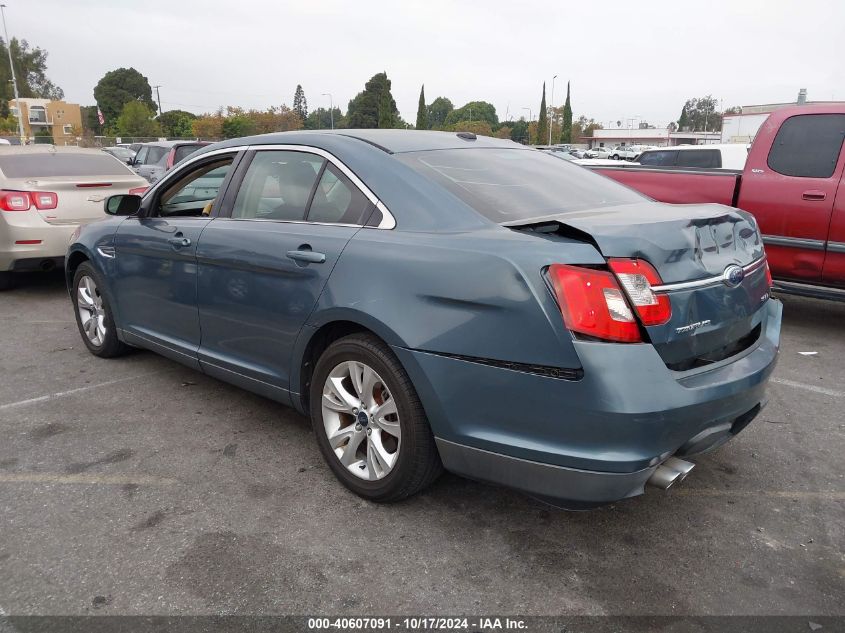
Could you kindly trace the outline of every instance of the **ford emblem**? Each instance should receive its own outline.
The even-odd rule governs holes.
[[[724,284],[729,287],[734,288],[739,286],[743,281],[745,274],[743,269],[737,265],[729,265],[724,271],[722,278]]]

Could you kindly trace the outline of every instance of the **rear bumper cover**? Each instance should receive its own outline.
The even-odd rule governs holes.
[[[50,224],[37,217],[35,211],[29,212],[7,212],[0,220],[3,224],[0,228],[0,271],[19,270],[37,270],[41,260],[53,260],[60,264],[67,251],[71,236],[78,224]],[[16,265],[18,260],[31,260],[37,263]],[[16,242],[39,240],[37,244],[20,244]]]
[[[657,465],[673,454],[691,455],[715,448],[744,428],[765,404],[765,385],[777,362],[782,304],[770,299],[764,309],[761,334],[756,344],[734,357],[701,371],[675,372],[668,369],[652,346],[574,342],[584,369],[584,378],[574,381],[550,378],[399,348],[394,349],[413,380],[433,428],[445,467],[459,475],[512,487],[543,498],[589,504],[606,503],[642,493],[644,484]]]

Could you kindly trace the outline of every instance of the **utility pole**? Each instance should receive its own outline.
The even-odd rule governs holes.
[[[4,8],[6,8],[6,4],[0,4],[0,13],[2,17],[7,48],[9,56],[11,74],[15,99],[18,124],[21,144],[24,145],[26,141],[22,117],[22,110],[17,86],[13,60],[11,50],[11,43],[9,39],[6,25]]]
[[[550,109],[554,108],[554,88],[555,82],[557,75],[554,75],[552,83],[550,105]],[[551,145],[552,131],[554,120],[553,116],[549,122],[549,136],[548,145],[552,146]]]
[[[158,106],[158,114],[160,115],[162,114],[162,110],[160,98],[160,94],[159,89],[163,86],[159,85],[155,85],[157,86],[153,86],[153,87],[156,91]]]

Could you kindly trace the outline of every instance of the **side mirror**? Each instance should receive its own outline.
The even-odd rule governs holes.
[[[122,194],[108,197],[105,202],[104,209],[106,214],[114,216],[130,216],[135,214],[139,211],[141,204],[141,196],[130,194]]]
[[[134,165],[135,159],[136,158],[132,157],[126,160],[126,164],[131,166]]]

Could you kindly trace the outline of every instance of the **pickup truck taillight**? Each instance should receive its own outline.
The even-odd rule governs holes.
[[[644,260],[615,258],[608,261],[612,272],[591,268],[558,264],[550,265],[548,275],[566,326],[571,331],[596,338],[618,342],[633,343],[642,341],[639,325],[631,306],[644,326],[658,325],[668,322],[671,317],[671,303],[668,296],[654,291],[653,287],[661,285],[662,281],[654,268]]]
[[[57,209],[58,197],[56,193],[50,192],[40,192],[12,191],[2,190],[0,193],[0,208],[4,211],[28,211],[34,205],[37,209],[42,210]]]

